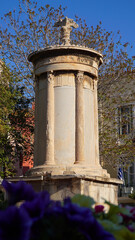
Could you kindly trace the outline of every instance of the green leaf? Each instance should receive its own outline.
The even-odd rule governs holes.
[[[110,203],[107,201],[104,202],[107,203],[110,207],[110,208],[107,214],[106,213],[106,218],[110,220],[115,223],[121,223],[122,221],[122,217],[119,215],[120,213],[128,215],[130,214],[128,209],[124,208],[121,207]]]
[[[108,220],[98,220],[100,224],[104,227],[104,229],[112,234],[114,235],[112,236],[114,236],[116,240],[135,240],[135,233],[129,231],[126,227],[122,225],[118,225]]]
[[[92,208],[92,205],[96,204],[95,203],[94,199],[88,196],[78,194],[76,195],[71,199],[73,203],[75,203],[82,207]]]

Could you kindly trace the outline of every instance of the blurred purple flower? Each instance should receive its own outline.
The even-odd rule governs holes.
[[[46,191],[42,191],[44,192],[40,192],[32,201],[27,201],[22,204],[21,207],[23,209],[29,214],[30,218],[34,221],[36,221],[42,218],[50,203],[50,196],[48,192]]]
[[[75,204],[72,203],[70,199],[71,198],[68,198],[64,200],[64,204],[63,208],[65,213],[66,213],[67,218],[71,221],[76,221],[82,225],[82,221],[84,226],[86,224],[90,221],[91,222],[92,222],[94,218],[92,213],[90,209],[85,207],[80,207],[79,205]]]
[[[68,198],[64,200],[64,205],[53,208],[53,213],[56,214],[57,212],[57,216],[58,218],[61,214],[63,216],[63,220],[66,219],[67,221],[68,226],[69,226],[74,229],[77,229],[78,232],[82,233],[85,238],[85,239],[92,240],[103,240],[101,239],[108,240],[115,240],[113,236],[109,233],[104,230],[103,228],[97,221],[94,217],[91,210],[89,208],[81,207],[76,204],[73,204],[70,199],[71,198]]]
[[[114,236],[110,233],[105,230],[98,222],[96,219],[94,219],[93,224],[90,224],[89,222],[89,235],[91,240],[98,240],[96,239],[101,240],[115,240]]]
[[[0,239],[3,240],[29,240],[30,233],[31,221],[26,211],[22,211],[22,210],[14,206],[10,206],[4,211],[0,211]]]
[[[104,206],[102,205],[96,205],[95,208],[95,213],[100,213],[104,211]]]
[[[118,215],[122,216],[124,224],[126,224],[127,225],[131,220],[132,222],[132,216],[130,215],[125,214],[121,213]]]
[[[40,234],[43,230],[44,232],[44,226],[42,224],[42,220],[44,219],[44,215],[48,208],[51,202],[50,200],[50,196],[48,192],[46,191],[42,191],[44,192],[40,192],[32,201],[27,201],[22,204],[20,208],[26,211],[31,219],[32,223],[31,231],[31,235],[30,239],[35,240],[36,238],[36,240],[40,239]]]
[[[5,189],[8,194],[9,204],[12,205],[13,205],[20,201],[25,200],[31,201],[32,200],[38,195],[33,189],[31,185],[24,183],[26,182],[20,181],[16,183],[10,183],[5,180],[3,180],[2,185]]]
[[[135,230],[133,226],[134,225],[128,225],[127,227],[129,231],[134,232],[135,232]]]
[[[63,234],[65,240],[69,239],[69,238],[73,239],[102,240],[114,240],[114,237],[110,233],[106,232],[103,228],[94,217],[92,212],[89,208],[83,207],[72,203],[70,198],[65,199],[63,203],[56,201],[51,201],[50,198],[49,193],[45,191],[39,193],[35,193],[31,186],[24,182],[12,183],[8,183],[5,179],[2,184],[8,193],[9,197],[10,204],[15,204],[20,201],[25,200],[23,204],[18,208],[13,206],[2,212],[0,212],[0,240],[27,240],[31,239],[33,240],[44,239],[44,235],[48,239],[63,239]]]
[[[132,215],[132,220],[135,221],[135,207],[133,207],[130,211],[130,212]]]

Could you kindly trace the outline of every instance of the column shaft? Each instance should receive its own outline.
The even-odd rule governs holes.
[[[76,133],[75,138],[76,136],[75,147],[76,148],[75,151],[76,155],[75,164],[83,164],[84,162],[84,104],[83,83],[83,79],[84,73],[80,71],[79,70],[76,76]]]
[[[38,146],[39,142],[38,139],[39,135],[38,130],[38,120],[39,122],[38,117],[38,113],[39,97],[39,82],[38,77],[35,77],[35,123],[34,138],[34,166],[38,165],[38,154],[39,144]]]
[[[53,165],[55,164],[54,159],[54,76],[52,72],[48,72],[47,75],[47,84],[48,82],[47,89],[47,119],[46,136],[46,159],[45,164],[48,165]]]
[[[99,137],[98,122],[98,105],[97,90],[97,80],[94,80],[94,121],[95,137],[95,164],[98,165],[99,165]]]

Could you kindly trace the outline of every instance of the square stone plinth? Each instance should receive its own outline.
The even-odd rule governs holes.
[[[76,194],[83,194],[89,196],[91,196],[96,202],[96,203],[100,204],[104,202],[104,200],[110,201],[111,203],[116,204],[118,203],[117,192],[118,194],[118,184],[121,184],[121,181],[117,179],[100,177],[96,177],[84,175],[77,175],[73,174],[65,175],[55,175],[47,174],[44,176],[38,176],[16,178],[8,179],[8,181],[15,182],[21,180],[25,181],[33,186],[33,187],[37,192],[41,191],[46,190],[50,193],[52,199],[55,200],[62,200],[67,197],[71,197],[75,195]]]

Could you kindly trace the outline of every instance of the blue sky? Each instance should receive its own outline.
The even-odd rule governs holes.
[[[82,18],[86,20],[87,23],[90,27],[91,25],[95,26],[101,21],[104,28],[109,31],[113,31],[115,34],[119,29],[122,36],[123,41],[125,42],[129,42],[133,45],[133,49],[129,51],[130,56],[135,55],[135,0],[111,0],[113,1],[107,0],[53,0],[36,0],[39,2],[45,4],[49,4],[52,6],[56,7],[60,5],[60,3],[63,7],[67,6],[67,8],[66,15],[71,18],[75,18],[74,17],[75,14]],[[18,2],[18,0],[1,0],[0,5],[0,14],[1,16],[5,13],[12,10],[17,8]]]

